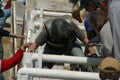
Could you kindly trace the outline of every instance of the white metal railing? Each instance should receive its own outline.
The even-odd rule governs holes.
[[[55,55],[43,54],[42,56],[42,60],[46,62],[50,62],[61,63],[68,63],[81,64],[87,64],[98,65],[102,59],[103,58],[95,58],[83,57],[73,56],[59,55]],[[25,53],[23,57],[23,61],[22,59],[23,64],[30,63],[34,60],[39,60],[41,56],[42,55],[40,55],[37,53]]]
[[[24,67],[19,69],[18,74],[17,80],[23,80],[23,77],[24,77],[25,80],[28,80],[29,80],[29,77],[29,76],[45,78],[47,77],[48,78],[56,78],[63,79],[82,80],[80,79],[85,80],[99,80],[99,76],[98,73],[88,72],[78,72],[72,71],[60,70],[56,70],[50,69],[52,70],[47,69],[33,68],[27,68],[28,66],[31,67],[32,65],[32,61],[34,60],[38,60],[40,59],[41,61],[39,54],[37,53],[25,53],[23,58],[23,62],[22,60]],[[100,58],[89,58],[85,57],[69,56],[53,55],[43,55],[42,57],[43,61],[50,62],[63,63],[67,63],[82,64],[89,64],[98,65],[101,60]],[[30,75],[28,76],[25,75]],[[26,77],[27,78],[25,79],[25,78]]]
[[[63,63],[74,63],[78,64],[76,63],[83,64],[91,64],[98,65],[101,60],[102,59],[94,58],[78,57],[69,56],[65,56],[51,55],[42,55],[41,53],[37,54],[39,53],[34,54],[36,53],[32,54],[27,53],[23,55],[25,55],[25,58],[23,58],[23,63],[24,67],[26,66],[26,68],[22,68],[20,68],[18,72],[18,76],[17,80],[22,80],[24,79],[20,77],[24,77],[25,80],[29,80],[33,80],[28,77],[31,76],[36,77],[36,76],[40,77],[55,78],[64,79],[68,79],[81,80],[79,79],[88,80],[92,79],[96,80],[100,80],[99,79],[98,73],[82,72],[67,71],[57,70],[52,70],[44,69],[32,68],[32,61],[34,60],[38,60],[38,62],[39,68],[41,67],[42,63],[42,61],[50,62]],[[35,29],[34,26],[37,24],[32,24],[33,22],[31,21],[27,21],[30,22],[26,25],[30,27],[28,29],[27,27],[28,35],[27,42],[31,41],[31,33],[32,35]],[[34,35],[37,35],[37,33],[34,33]],[[25,78],[24,76],[27,76],[26,79]],[[71,74],[75,74],[76,75],[71,75]],[[39,25],[38,23],[37,25]],[[87,74],[87,78],[86,76]],[[64,75],[65,74],[67,75]],[[94,76],[95,75],[97,76]]]
[[[20,76],[21,74],[24,75],[29,75],[39,77],[44,78],[48,77],[46,78],[55,78],[59,79],[74,80],[101,80],[99,78],[99,74],[98,73],[88,72],[79,72],[75,71],[61,70],[55,70],[45,69],[31,68],[22,68],[18,71],[18,75],[19,75],[17,79],[17,80],[21,80],[22,77]]]

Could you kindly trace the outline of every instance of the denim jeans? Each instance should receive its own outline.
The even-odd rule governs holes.
[[[78,56],[83,57],[84,55],[81,47],[79,43],[79,42],[76,41],[73,46],[71,52],[70,50],[70,54],[66,54],[69,55],[74,56]],[[45,54],[49,54],[62,55],[62,50],[61,52],[60,48],[58,48],[51,46],[46,45],[43,53]],[[47,67],[47,68],[51,69],[53,67],[54,63],[50,62],[43,62],[42,64],[42,68],[46,67],[45,68]],[[63,53],[65,53],[64,50]],[[75,66],[76,66],[76,65],[75,64]]]

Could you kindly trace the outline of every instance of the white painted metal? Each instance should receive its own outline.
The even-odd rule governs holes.
[[[20,70],[19,68],[18,74],[25,75],[29,75],[39,77],[43,78],[41,77],[54,78],[60,79],[75,80],[101,80],[99,78],[99,74],[98,73],[88,72],[79,72],[75,71],[61,70],[45,69],[31,68],[21,68]],[[19,77],[20,77],[20,75],[17,80],[21,80]]]
[[[100,58],[94,58],[82,57],[72,56],[68,56],[62,55],[64,56],[60,55],[53,55],[43,54],[42,59],[44,60],[42,61],[50,62],[63,63],[68,63],[81,64],[89,64],[98,65],[99,63],[102,59]],[[41,55],[39,55],[36,53],[31,53],[33,54],[29,53],[25,53],[27,54],[24,54],[23,61],[23,63],[31,62],[33,60],[39,60]]]
[[[61,12],[56,12],[44,11],[44,16],[50,16],[54,17],[58,16],[56,17],[66,15],[71,15],[72,17],[72,14],[71,13],[67,13],[63,12],[65,13]]]
[[[52,12],[54,11],[59,12],[72,12],[73,10],[73,4],[68,2],[70,1],[68,0],[67,1],[66,3],[66,1],[64,2],[61,0],[58,1],[54,0],[36,0],[36,4],[35,7],[36,9],[40,9],[43,8],[44,10],[48,10]]]

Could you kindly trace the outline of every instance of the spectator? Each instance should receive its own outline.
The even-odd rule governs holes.
[[[2,3],[1,0],[0,1],[1,2],[1,5],[0,5],[0,29],[3,29],[5,27],[5,23],[7,18],[10,17],[11,14],[11,10],[10,7],[11,7],[11,5],[10,6],[7,6],[7,5],[11,4],[11,2],[6,4],[6,7],[7,9],[1,9],[2,6]],[[2,36],[0,36],[0,61],[3,58],[3,53],[5,52],[3,51],[3,45],[2,45]],[[11,0],[8,0],[11,1]],[[9,9],[8,8],[9,8]]]
[[[1,28],[0,29],[0,35],[1,37],[4,36],[16,38],[23,38],[23,39],[27,37],[24,35],[23,36],[21,35],[16,34],[12,33],[8,32],[10,31],[4,30]],[[4,59],[3,58],[3,52],[2,54],[3,50],[3,46],[0,46],[0,60]],[[3,80],[4,80],[4,78],[3,74],[0,73],[0,79]],[[0,44],[2,44],[1,42]]]
[[[98,7],[104,12],[107,17],[108,15],[108,1],[110,0],[98,0]]]
[[[0,72],[3,72],[11,68],[12,67],[13,67],[20,62],[23,56],[23,54],[26,48],[30,46],[31,45],[33,44],[30,42],[28,43],[26,43],[21,46],[20,49],[18,49],[16,53],[10,58],[8,59],[4,59],[0,60]]]
[[[89,22],[92,26],[93,28],[99,36],[95,37],[92,39],[91,38],[91,42],[98,43],[100,41],[101,41],[103,45],[102,48],[101,52],[102,50],[101,55],[102,57],[111,56],[112,56],[111,51],[112,51],[113,41],[110,28],[110,25],[106,15],[103,11],[99,10],[97,11],[95,11],[91,12],[91,14]]]
[[[1,9],[2,5],[1,3],[0,8],[0,28],[4,28],[5,26],[6,19],[11,16],[11,9],[10,8],[8,9],[9,8],[5,9]]]
[[[8,0],[7,5],[6,3],[5,8],[2,4],[2,1],[0,0],[0,30],[2,28],[3,29],[5,25],[6,20],[9,16],[10,18],[11,12],[11,8],[10,10],[11,6],[11,0]],[[0,36],[0,56],[0,60],[3,59],[3,54],[4,54],[2,41],[1,40],[2,40],[2,36]],[[4,76],[0,73],[0,79],[3,80],[4,80]]]
[[[87,32],[87,36],[89,40],[96,36],[97,36],[97,35],[94,30],[93,28],[89,23],[89,19],[91,15],[91,11],[90,13],[89,11],[84,22],[84,25]]]
[[[80,11],[84,9],[84,7],[87,12],[91,12],[97,9],[96,0],[76,0],[76,1],[73,0],[73,2],[75,2],[75,5],[73,9],[73,17],[80,22],[82,22],[82,20],[80,16]],[[85,14],[86,14],[86,13],[85,12]],[[72,1],[72,0],[71,0],[71,1]]]
[[[118,12],[119,14],[120,8],[119,10],[119,5],[120,1],[118,0],[101,0],[98,2],[102,4],[100,8],[105,12],[106,12],[107,16],[108,14],[108,19],[110,22],[110,26],[112,34],[113,41],[113,45],[112,52],[114,53],[114,57],[120,61],[120,54],[119,45],[120,47],[119,40],[120,40],[119,35],[120,37],[119,32],[119,24],[120,26],[119,22],[120,24],[119,20],[120,18]]]
[[[41,31],[39,35],[35,40],[34,44],[30,46],[29,51],[33,51],[39,47],[37,46],[41,46],[46,43],[45,48],[43,53],[46,54],[55,54],[59,55],[63,54],[67,55],[80,56],[84,56],[84,55],[81,49],[80,45],[76,40],[77,37],[80,40],[86,45],[89,40],[87,38],[80,28],[76,25],[76,21],[74,18],[73,20],[71,16],[65,15],[67,16],[64,16],[60,17],[47,20],[44,24],[43,31]],[[43,67],[52,68],[52,67],[54,64],[43,63]],[[95,52],[93,48],[94,47],[88,47],[89,51],[90,51],[91,55],[96,54],[93,52]]]
[[[89,18],[91,14],[91,12],[97,10],[97,2],[94,0],[81,0],[80,3],[81,4],[79,8],[79,10],[82,10],[83,8],[88,12],[86,18],[84,22],[85,30],[86,28],[87,37],[89,40],[96,36],[97,36],[97,35],[92,27],[89,23]],[[85,50],[85,55],[88,56],[88,51],[86,47]]]
[[[4,36],[16,38],[20,38],[25,39],[27,37],[24,35],[20,35],[12,33],[11,33],[8,31],[1,28],[0,31],[0,36]],[[3,58],[3,53],[0,53],[0,55],[1,59],[0,60]],[[3,48],[0,48],[0,50],[1,49]],[[1,50],[1,51],[2,51],[3,50]]]
[[[120,28],[120,15],[119,17],[120,7],[119,9],[120,5],[120,0],[109,0],[110,2],[110,4],[108,8],[108,17],[110,21],[110,25],[113,39],[113,46],[112,50],[113,48],[112,52],[114,53],[114,57],[118,60],[120,61],[120,51],[119,46],[120,48],[120,41],[119,43],[120,39],[120,32],[119,34],[120,30],[119,32]]]
[[[120,64],[118,60],[112,57],[107,57],[105,58],[100,62],[99,67],[99,75],[101,80],[119,80],[120,74]]]
[[[90,13],[89,11],[84,22],[84,26],[86,31],[87,37],[90,41],[93,37],[97,36],[97,35],[94,30],[93,28],[89,23],[89,19],[91,15],[91,11]],[[85,49],[85,53],[83,53],[87,56],[89,56],[88,53],[88,51],[86,47]]]
[[[91,12],[96,10],[97,8],[97,1],[95,0],[81,0],[80,3],[81,4],[79,8],[79,10],[82,10],[84,7],[86,11]]]
[[[71,0],[74,5],[72,15],[72,17],[79,21],[81,24],[82,20],[82,17],[80,16],[81,14],[79,10],[78,9],[80,5],[80,1],[79,0],[77,1],[73,1]],[[83,13],[84,13],[84,12],[83,11]]]

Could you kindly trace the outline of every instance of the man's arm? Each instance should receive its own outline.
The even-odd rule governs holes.
[[[75,26],[74,31],[78,39],[82,41],[88,49],[90,54],[92,55],[95,54],[95,50],[94,47],[88,47],[87,45],[89,41],[89,40],[82,30],[75,24],[74,23]]]
[[[3,36],[16,38],[23,38],[23,39],[27,37],[24,35],[20,35],[12,33],[11,33],[8,31],[1,28],[0,29],[0,36]]]
[[[0,29],[0,36],[9,36],[10,32],[1,28]]]
[[[24,52],[26,48],[33,44],[34,43],[28,42],[30,43],[23,44],[19,50],[10,58],[9,59],[5,59],[1,60],[1,61],[0,65],[1,63],[0,67],[0,69],[1,67],[0,72],[3,72],[11,68],[12,67],[13,67],[20,62],[23,56],[23,52]]]
[[[28,48],[28,52],[33,52],[40,46],[41,46],[47,42],[48,40],[49,35],[48,34],[45,28],[45,27],[44,25],[43,29],[39,34],[32,45]]]
[[[9,59],[3,59],[1,62],[1,71],[0,72],[3,72],[9,69],[14,66],[20,62],[23,56],[23,51],[24,50],[20,49],[15,53],[17,54],[15,54]]]
[[[25,35],[21,35],[12,33],[10,33],[9,36],[15,38],[21,38],[25,39],[27,37]]]

